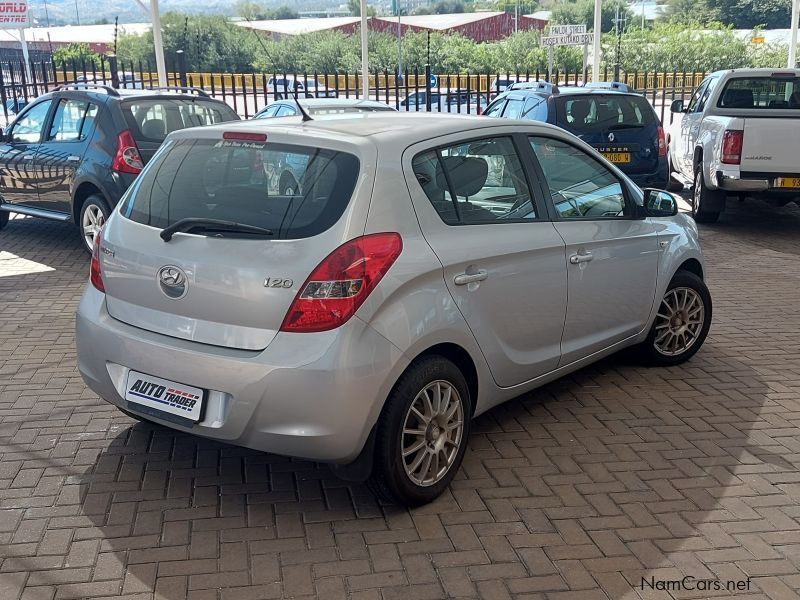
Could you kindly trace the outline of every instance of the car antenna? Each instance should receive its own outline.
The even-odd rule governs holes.
[[[295,102],[302,116],[302,122],[312,121],[313,119],[301,104],[298,97],[298,92],[297,87],[295,84],[294,94],[295,98]]]
[[[272,65],[275,73],[278,72],[274,61],[260,35],[256,34],[255,29],[250,28],[250,30],[256,38],[265,54]],[[302,116],[302,122],[312,121],[313,119],[299,102],[298,95],[298,91],[296,85],[295,86],[294,93],[295,101]],[[252,21],[249,18],[245,19],[248,23]]]

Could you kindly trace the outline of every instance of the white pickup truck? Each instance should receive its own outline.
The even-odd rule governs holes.
[[[672,171],[694,182],[692,213],[697,222],[715,222],[725,207],[727,196],[756,197],[778,206],[794,201],[800,203],[800,69],[736,69],[714,72],[704,79],[685,107],[682,100],[674,100],[670,111],[680,113],[668,130],[669,157]]]

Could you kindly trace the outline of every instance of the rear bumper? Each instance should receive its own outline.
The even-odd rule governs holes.
[[[358,318],[354,318],[337,330],[315,334],[279,334],[265,351],[253,352],[221,348],[173,338],[132,327],[110,317],[106,309],[105,296],[88,285],[77,310],[76,337],[79,370],[86,384],[107,402],[137,412],[124,398],[127,374],[133,370],[207,389],[206,408],[201,422],[189,427],[147,416],[167,427],[266,452],[327,462],[348,463],[359,454],[393,384],[409,363],[397,348]]]
[[[627,173],[624,168],[620,169],[632,180],[640,187],[645,188],[665,189],[669,183],[669,171],[668,164],[665,158],[659,160],[657,170],[647,173]]]
[[[761,192],[769,190],[771,183],[769,179],[743,179],[736,176],[726,174],[719,170],[716,175],[717,183],[717,187],[723,190],[733,192]]]

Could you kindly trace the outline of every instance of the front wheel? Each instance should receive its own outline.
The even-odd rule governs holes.
[[[656,317],[647,338],[640,346],[641,354],[645,362],[654,366],[670,366],[679,364],[688,360],[700,349],[708,334],[712,317],[712,301],[710,293],[704,281],[696,275],[687,271],[679,271],[673,278],[663,296],[657,311]]]
[[[87,197],[81,208],[79,219],[80,234],[83,241],[84,249],[91,254],[93,250],[94,242],[95,238],[99,233],[109,216],[111,211],[104,199],[96,193]]]
[[[371,489],[384,498],[408,506],[417,506],[431,502],[446,489],[462,462],[468,438],[472,408],[472,399],[465,379],[459,368],[449,360],[440,356],[427,356],[412,364],[399,380],[386,402],[378,423],[373,473],[369,482]]]
[[[697,223],[714,223],[719,219],[720,211],[707,210],[709,204],[719,205],[719,197],[723,192],[720,190],[714,190],[708,189],[705,185],[702,166],[698,165],[696,168],[692,198],[692,216]]]

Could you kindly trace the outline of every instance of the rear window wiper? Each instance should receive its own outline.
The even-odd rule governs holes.
[[[165,228],[160,233],[160,237],[166,242],[170,241],[175,233],[180,232],[228,232],[259,236],[274,236],[273,230],[236,222],[209,218],[185,218],[177,221]]]

